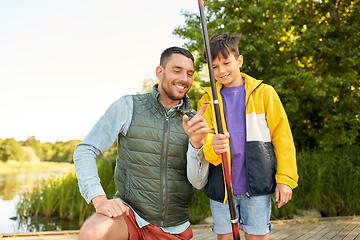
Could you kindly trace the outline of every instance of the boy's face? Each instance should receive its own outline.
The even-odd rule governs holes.
[[[189,91],[193,81],[194,65],[191,59],[181,54],[172,54],[171,56],[165,65],[165,67],[161,66],[157,66],[156,73],[159,80],[158,92],[160,93],[160,99],[164,106],[170,108],[178,104],[180,100],[184,97],[187,92]]]
[[[223,55],[221,54],[215,59],[212,61],[214,74],[215,79],[225,86],[226,87],[240,86],[244,82],[242,78],[241,79],[240,68],[243,63],[243,57],[241,54],[237,59],[231,52],[228,57],[228,58],[225,59]]]

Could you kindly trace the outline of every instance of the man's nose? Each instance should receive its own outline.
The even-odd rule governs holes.
[[[180,76],[180,80],[183,81],[187,81],[187,72],[182,72],[182,74]]]

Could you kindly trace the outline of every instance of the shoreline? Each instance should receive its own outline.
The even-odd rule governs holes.
[[[16,162],[12,161],[10,162],[0,162],[0,174],[13,174],[25,172],[29,173],[30,172],[54,171],[65,170],[71,170],[75,171],[75,169],[74,164],[66,162]]]

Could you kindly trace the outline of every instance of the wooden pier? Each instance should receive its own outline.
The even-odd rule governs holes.
[[[354,216],[352,217],[344,217],[324,218],[308,220],[295,220],[271,221],[272,226],[272,230],[267,239],[285,239],[289,240],[298,239],[331,239],[338,240],[336,239],[353,240],[360,240],[360,216]],[[78,230],[72,231],[60,231],[44,232],[30,233],[8,234],[0,234],[0,240],[7,240],[14,239],[19,240],[74,240],[78,239]],[[193,240],[216,240],[217,236],[211,230],[210,225],[192,225],[194,235]],[[241,239],[245,239],[243,232],[241,232]]]

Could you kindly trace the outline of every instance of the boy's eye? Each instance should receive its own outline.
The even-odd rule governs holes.
[[[216,69],[217,67],[218,66],[213,66],[213,69]]]

